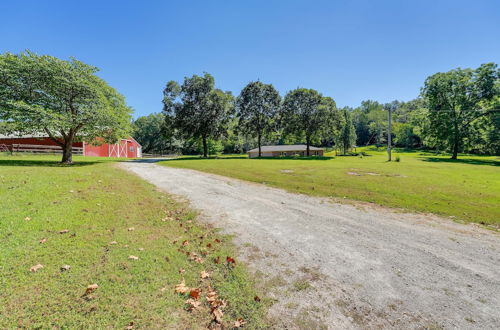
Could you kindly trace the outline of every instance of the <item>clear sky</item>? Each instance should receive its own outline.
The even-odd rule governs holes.
[[[129,1],[61,1],[0,1],[0,52],[10,51],[16,53],[29,49],[40,54],[48,54],[65,59],[71,56],[100,68],[99,75],[126,97],[128,104],[135,109],[135,117],[161,111],[162,88],[168,80],[182,81],[183,77],[208,72],[215,76],[217,87],[237,94],[247,82],[258,79],[272,84],[284,95],[288,90],[298,87],[313,88],[335,99],[339,106],[357,106],[362,100],[371,99],[386,102],[396,99],[408,100],[417,96],[426,77],[433,73],[459,67],[476,67],[483,63],[494,61],[500,64],[500,0],[443,1],[439,0],[377,0],[311,1],[277,0]]]

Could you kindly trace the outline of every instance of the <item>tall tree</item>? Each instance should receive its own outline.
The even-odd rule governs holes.
[[[125,105],[125,98],[96,75],[98,69],[75,59],[67,61],[45,55],[41,56],[28,51],[17,55],[7,53],[0,55],[0,118],[7,121],[12,131],[21,134],[32,134],[44,132],[57,144],[63,148],[62,163],[72,163],[72,150],[73,142],[79,138],[83,138],[90,143],[98,137],[103,138],[105,142],[114,142],[130,133],[131,127],[131,109]]]
[[[468,137],[473,131],[473,123],[479,118],[492,113],[494,109],[492,100],[499,95],[498,82],[500,76],[495,63],[487,63],[474,70],[470,69],[455,69],[445,73],[437,73],[427,78],[421,93],[428,102],[431,133],[435,138],[447,143],[451,150],[453,159],[457,159],[458,153],[462,148],[464,139]]]
[[[190,138],[201,139],[203,146],[203,156],[208,158],[208,139],[217,139],[226,133],[226,126],[230,120],[234,110],[234,98],[230,92],[224,92],[219,89],[215,89],[215,82],[213,77],[206,72],[203,76],[194,75],[189,78],[185,78],[182,86],[173,81],[168,82],[164,91],[164,99],[163,97],[164,111],[168,117],[173,119],[173,125],[183,137]]]
[[[338,140],[335,145],[339,146],[342,150],[343,154],[346,155],[349,150],[353,147],[356,142],[356,135],[355,128],[353,124],[351,113],[348,109],[345,108],[340,111],[342,118],[342,126],[339,132],[338,136]]]
[[[317,138],[324,130],[328,122],[329,111],[334,111],[335,103],[331,98],[325,98],[318,92],[312,89],[298,88],[287,93],[280,111],[280,122],[284,130],[285,134],[294,134],[298,136],[302,136],[305,140],[307,146],[306,151],[308,157],[310,154],[310,146],[312,141]]]
[[[182,147],[180,142],[173,135],[171,131],[171,127],[168,125],[166,116],[162,113],[153,113],[146,116],[142,116],[136,119],[133,123],[134,131],[133,136],[142,146],[144,153],[149,153],[164,154],[170,152],[174,152],[178,150]]]
[[[244,87],[239,96],[236,103],[237,110],[237,114],[239,121],[239,130],[244,134],[252,135],[257,137],[258,149],[258,156],[261,157],[261,148],[262,138],[268,135],[272,130],[274,121],[279,109],[281,101],[281,97],[272,84],[265,84],[259,81],[249,83]]]

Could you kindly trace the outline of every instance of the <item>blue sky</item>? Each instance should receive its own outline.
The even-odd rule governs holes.
[[[500,62],[500,1],[491,0],[449,1],[433,0],[409,1],[350,1],[238,0],[216,1],[48,1],[1,1],[0,6],[0,52],[20,52],[26,49],[63,58],[73,57],[101,68],[100,76],[127,97],[127,103],[135,109],[135,117],[161,111],[162,88],[168,80],[182,81],[183,77],[208,72],[215,76],[217,87],[237,94],[247,82],[258,79],[272,84],[284,95],[288,90],[298,87],[313,88],[335,99],[339,106],[357,106],[362,100],[373,99],[382,102],[411,99],[417,96],[425,78],[433,73],[459,67],[476,67],[485,62]]]

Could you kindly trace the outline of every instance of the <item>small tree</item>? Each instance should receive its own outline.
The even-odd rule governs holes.
[[[63,149],[62,163],[72,163],[72,149],[73,143],[78,137],[90,142],[95,141],[97,137],[103,138],[105,142],[115,142],[120,138],[126,136],[131,131],[131,109],[125,105],[125,98],[94,74],[99,70],[75,59],[66,61],[47,55],[41,56],[28,51],[17,55],[6,53],[0,56],[0,119],[8,121],[11,132],[22,134],[35,134],[43,132]]]
[[[428,103],[428,111],[430,123],[430,134],[437,139],[446,143],[451,149],[453,159],[457,159],[458,153],[462,148],[464,139],[473,133],[473,123],[479,118],[497,111],[493,105],[493,101],[500,93],[498,86],[499,74],[496,63],[482,64],[477,70],[459,68],[445,73],[438,73],[428,77],[422,90],[422,94]]]
[[[178,85],[175,81],[168,82],[164,92],[163,105],[164,103],[164,111],[169,119],[173,121],[173,125],[183,137],[201,139],[203,146],[203,156],[208,158],[208,138],[217,139],[226,133],[226,127],[234,111],[234,99],[230,92],[224,92],[219,89],[215,89],[215,85],[214,78],[206,72],[203,77],[195,75],[185,79],[182,85]]]
[[[280,122],[285,134],[290,134],[304,137],[307,145],[306,154],[310,156],[310,146],[312,141],[320,135],[324,131],[325,127],[328,123],[328,116],[332,106],[336,106],[331,98],[325,98],[315,90],[312,89],[298,88],[287,93],[284,99],[283,105],[280,112]]]
[[[344,109],[340,110],[342,120],[342,124],[341,128],[336,136],[335,142],[337,146],[341,148],[343,154],[346,155],[347,153],[352,147],[356,142],[356,135],[355,128],[352,121],[351,114],[349,110],[344,108]]]
[[[239,119],[239,130],[244,134],[252,135],[257,137],[258,149],[258,156],[261,157],[261,146],[262,138],[272,131],[273,126],[273,122],[279,109],[281,101],[281,97],[272,84],[264,84],[258,81],[256,82],[250,82],[241,92],[237,100],[237,115]]]

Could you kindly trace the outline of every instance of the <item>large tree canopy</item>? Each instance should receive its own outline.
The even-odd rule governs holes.
[[[226,129],[234,111],[234,98],[230,92],[224,92],[219,89],[215,89],[215,82],[213,77],[206,72],[203,77],[195,75],[189,78],[185,78],[183,84],[179,86],[175,81],[168,82],[164,92],[163,104],[165,113],[169,122],[172,122],[175,129],[185,138],[194,138],[202,140],[204,157],[208,157],[208,139],[216,139],[228,133]]]
[[[259,81],[249,83],[243,88],[237,100],[237,113],[239,121],[239,129],[244,134],[250,134],[257,137],[258,151],[258,156],[261,157],[261,146],[262,138],[269,134],[274,126],[274,122],[280,106],[281,98],[277,90],[270,84],[264,84]]]
[[[7,121],[11,130],[19,134],[40,133],[44,132],[63,149],[62,163],[72,163],[72,145],[76,138],[83,138],[87,141],[94,141],[98,137],[102,138],[107,142],[114,142],[130,133],[131,109],[126,106],[124,97],[94,74],[99,70],[75,59],[67,61],[46,55],[40,56],[29,51],[18,55],[7,53],[0,56],[0,119]]]
[[[303,137],[307,145],[306,154],[310,156],[310,145],[314,139],[319,139],[329,123],[331,123],[332,114],[336,109],[335,102],[330,97],[324,97],[318,92],[312,89],[298,88],[287,93],[280,111],[280,125],[283,127],[285,135],[290,134]]]
[[[430,133],[437,139],[447,143],[452,152],[452,159],[457,159],[457,156],[463,145],[464,139],[470,137],[476,120],[481,117],[491,114],[495,111],[495,99],[500,93],[498,86],[499,74],[496,63],[487,63],[474,70],[460,68],[443,73],[437,73],[427,78],[421,93],[428,103],[428,111],[430,123]]]
[[[178,151],[182,146],[178,140],[171,133],[170,127],[167,123],[164,113],[153,113],[146,116],[142,116],[136,119],[133,123],[134,132],[133,135],[136,140],[141,144],[144,153],[165,154]]]

